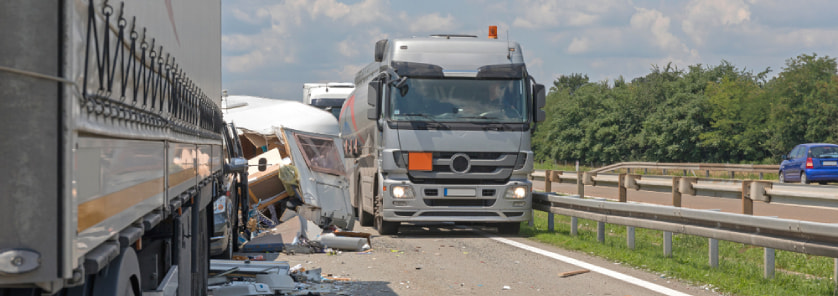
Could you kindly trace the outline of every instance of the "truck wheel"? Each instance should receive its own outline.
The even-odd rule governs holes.
[[[139,264],[136,253],[133,248],[128,247],[122,250],[121,254],[106,267],[95,276],[93,291],[92,295],[100,296],[113,295],[125,296],[130,295],[142,295],[140,288],[140,271]]]
[[[382,211],[383,206],[380,196],[376,196],[375,201],[375,209],[374,228],[378,231],[380,235],[394,235],[398,233],[398,229],[401,223],[399,222],[384,221]]]
[[[517,235],[519,232],[521,223],[519,222],[511,222],[507,223],[499,223],[497,224],[498,232],[499,234],[510,235]]]
[[[228,226],[227,235],[227,237],[228,241],[227,246],[223,253],[219,254],[219,259],[223,259],[228,260],[232,258],[234,245],[234,241],[233,230],[232,226]]]

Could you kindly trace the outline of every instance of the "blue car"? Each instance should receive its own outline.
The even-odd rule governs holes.
[[[808,184],[812,182],[817,182],[821,184],[838,181],[838,145],[825,143],[809,143],[797,145],[788,155],[783,156],[783,160],[780,166],[779,175],[779,179],[780,183],[795,182],[799,182],[803,184]]]

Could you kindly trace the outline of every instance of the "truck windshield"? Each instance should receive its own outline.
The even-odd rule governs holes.
[[[522,79],[511,80],[507,79],[488,80],[484,79],[442,79],[408,78],[402,87],[391,86],[391,92],[388,116],[391,120],[400,121],[470,122],[488,122],[521,123],[528,121],[525,85]]]

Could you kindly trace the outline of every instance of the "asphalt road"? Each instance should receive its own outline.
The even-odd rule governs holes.
[[[494,229],[450,224],[427,224],[413,225],[403,224],[397,236],[378,236],[375,230],[357,225],[355,230],[373,234],[372,243],[373,250],[369,252],[344,252],[335,255],[323,254],[311,254],[279,255],[276,260],[287,261],[293,266],[300,263],[306,269],[321,268],[323,273],[351,280],[342,284],[340,295],[586,295],[718,295],[707,289],[686,284],[660,274],[650,273],[577,252],[568,251],[513,236],[499,237]],[[559,274],[584,270],[592,271],[562,278]],[[511,244],[523,245],[543,254],[520,248]],[[577,260],[576,265],[564,262]]]

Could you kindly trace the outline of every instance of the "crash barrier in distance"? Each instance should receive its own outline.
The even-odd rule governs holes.
[[[718,239],[764,247],[764,278],[774,278],[774,250],[778,249],[807,254],[834,258],[834,272],[833,280],[838,288],[838,224],[823,223],[768,217],[753,216],[753,200],[762,202],[835,208],[838,204],[838,186],[819,186],[776,184],[768,181],[703,179],[694,177],[646,176],[626,174],[605,174],[594,172],[565,172],[548,170],[533,172],[532,180],[544,180],[545,192],[533,192],[533,209],[548,212],[548,229],[553,230],[553,213],[571,217],[571,235],[577,234],[577,218],[595,220],[598,224],[597,239],[604,243],[605,233],[605,223],[627,226],[627,244],[630,249],[634,249],[634,227],[664,231],[664,256],[672,256],[672,233],[681,233],[709,238],[709,265],[718,268]],[[742,199],[742,213],[726,213],[715,210],[702,210],[681,208],[681,193],[692,195]],[[649,191],[672,193],[672,204],[668,206],[627,202],[626,188]],[[618,191],[618,200],[584,199],[584,185],[616,187]],[[551,193],[553,182],[560,183],[577,183],[578,195],[564,196]]]
[[[696,172],[704,171],[704,177],[710,178],[710,172],[716,172],[720,171],[727,172],[730,178],[734,178],[737,172],[744,173],[759,173],[759,179],[763,179],[763,174],[768,173],[779,173],[779,165],[764,165],[742,164],[701,163],[668,163],[646,162],[620,162],[622,163],[613,164],[592,170],[593,173],[601,173],[612,172],[624,169],[629,173],[633,170],[642,170],[646,172],[649,170],[661,170],[663,175],[667,175],[667,171],[682,171],[685,176],[692,172],[697,178]]]
[[[595,171],[581,172],[548,171],[535,171],[531,176],[533,181],[545,181],[545,192],[551,192],[551,183],[572,183],[577,184],[577,195],[584,196],[584,186],[611,187],[618,190],[617,200],[623,202],[627,201],[627,189],[634,189],[640,191],[663,192],[670,192],[672,196],[671,206],[681,207],[681,194],[736,199],[741,199],[743,206],[740,213],[744,214],[753,215],[753,202],[758,201],[766,203],[800,206],[827,208],[838,208],[838,186],[830,185],[814,185],[778,183],[762,180],[745,180],[723,179],[671,176],[660,176],[629,174],[599,173]]]

